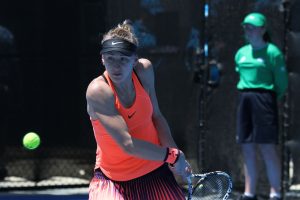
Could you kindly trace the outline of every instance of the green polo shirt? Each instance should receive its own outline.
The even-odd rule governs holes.
[[[271,90],[276,92],[278,98],[281,98],[284,94],[287,88],[288,84],[288,76],[283,55],[281,52],[274,44],[268,43],[266,46],[260,49],[253,49],[250,44],[244,46],[238,50],[235,56],[236,70],[240,74],[240,79],[237,85],[238,90],[249,89],[262,89]]]

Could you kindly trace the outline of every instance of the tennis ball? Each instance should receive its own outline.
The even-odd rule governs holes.
[[[37,133],[32,132],[30,132],[26,134],[23,138],[23,146],[28,149],[33,150],[37,148],[40,144],[40,138]]]

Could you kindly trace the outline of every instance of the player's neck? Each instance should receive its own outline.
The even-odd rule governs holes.
[[[117,91],[120,92],[132,91],[134,88],[133,79],[132,81],[132,76],[128,76],[125,80],[119,83],[114,83],[114,86]]]

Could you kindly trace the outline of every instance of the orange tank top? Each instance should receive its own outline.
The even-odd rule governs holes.
[[[160,161],[156,161],[146,160],[126,154],[109,134],[98,120],[91,120],[97,145],[95,169],[100,168],[103,173],[112,180],[125,181],[139,177],[148,173],[161,166],[164,162]],[[134,71],[132,74],[132,79],[136,93],[136,97],[132,106],[128,108],[123,107],[118,97],[112,82],[106,71],[104,75],[113,91],[115,98],[115,106],[127,124],[130,135],[135,138],[150,142],[154,144],[160,145],[157,131],[153,123],[152,119],[153,107],[149,96],[142,86]]]

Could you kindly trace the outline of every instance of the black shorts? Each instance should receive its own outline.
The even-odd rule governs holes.
[[[241,90],[239,94],[237,114],[237,135],[236,137],[237,143],[269,143],[278,144],[278,112],[277,107],[276,96],[274,92],[266,90],[256,89],[251,89],[247,90]]]

